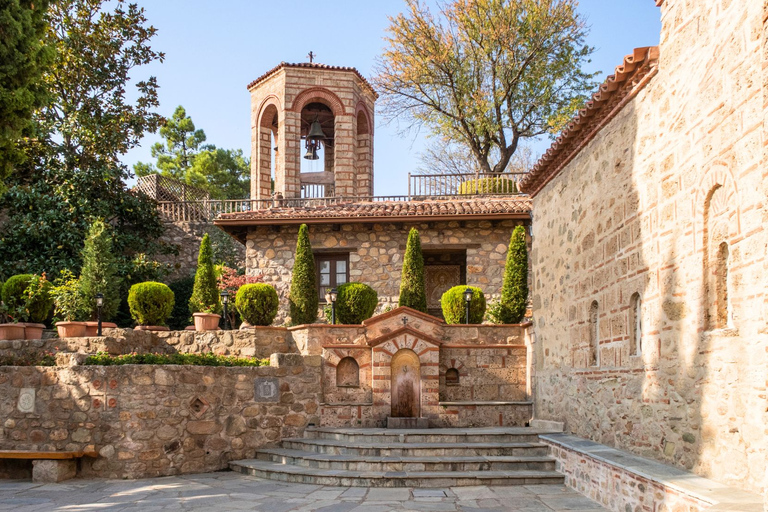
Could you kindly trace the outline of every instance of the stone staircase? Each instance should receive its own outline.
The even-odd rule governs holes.
[[[547,446],[539,441],[539,435],[554,432],[546,429],[503,427],[496,428],[438,429],[367,429],[310,427],[305,430],[304,437],[284,439],[279,448],[267,448],[257,451],[255,459],[230,462],[230,469],[246,474],[280,481],[337,486],[380,487],[435,487],[493,485],[560,484],[564,482],[563,476],[555,471],[555,460],[549,456]]]

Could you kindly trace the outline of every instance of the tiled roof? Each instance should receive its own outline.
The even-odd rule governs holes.
[[[219,226],[236,225],[266,225],[308,223],[379,222],[396,222],[426,220],[500,219],[511,218],[521,218],[529,214],[531,206],[530,198],[524,197],[501,198],[477,197],[469,199],[454,198],[450,199],[427,200],[360,202],[351,202],[311,207],[279,207],[238,213],[222,214],[214,223]]]
[[[307,68],[328,70],[353,72],[374,95],[378,98],[378,95],[366,78],[362,76],[358,70],[354,67],[334,66],[317,63],[292,63],[282,62],[248,84],[247,89],[249,90],[259,83],[265,80],[282,69],[287,67],[292,68]]]
[[[573,159],[587,143],[591,141],[602,128],[646,85],[657,69],[659,53],[658,47],[645,47],[635,49],[633,54],[625,56],[623,65],[616,68],[615,74],[610,75],[588,102],[566,126],[556,140],[534,167],[520,182],[520,189],[533,197]]]

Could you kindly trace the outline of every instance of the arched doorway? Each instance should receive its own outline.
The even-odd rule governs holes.
[[[393,355],[391,363],[391,417],[420,417],[420,364],[418,355],[410,349],[400,349]]]

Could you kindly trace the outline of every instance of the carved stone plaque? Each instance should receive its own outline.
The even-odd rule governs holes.
[[[424,267],[425,275],[425,284],[427,299],[427,307],[430,309],[441,309],[440,300],[443,294],[451,288],[460,285],[461,275],[461,267],[458,265],[427,265]]]
[[[278,402],[280,397],[279,382],[277,378],[273,377],[268,377],[266,378],[259,378],[255,379],[255,389],[254,402]]]
[[[35,409],[35,388],[21,388],[18,401],[18,411],[25,413],[33,413]]]

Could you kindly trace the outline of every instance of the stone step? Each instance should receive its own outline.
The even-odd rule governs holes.
[[[533,470],[551,471],[555,469],[555,459],[545,456],[481,456],[459,457],[385,457],[352,455],[348,454],[333,455],[280,448],[258,450],[255,458],[282,464],[333,470],[401,472],[425,471],[430,472],[463,471]]]
[[[455,457],[478,456],[544,456],[550,453],[546,444],[538,442],[421,442],[423,443],[390,441],[377,443],[328,439],[287,438],[282,441],[281,447],[286,449],[334,455],[346,454],[363,456],[398,457]]]
[[[230,468],[234,471],[262,478],[287,482],[334,486],[375,487],[436,487],[500,485],[564,484],[564,476],[554,471],[521,470],[471,471],[359,471],[324,469],[280,464],[280,463],[255,459],[230,462]]]
[[[362,429],[322,427],[308,427],[304,433],[304,437],[310,439],[328,439],[349,442],[382,443],[482,443],[526,442],[537,443],[539,435],[555,433],[548,429],[533,429],[526,427],[473,428],[469,429],[443,428],[419,429],[402,429],[372,428]]]

